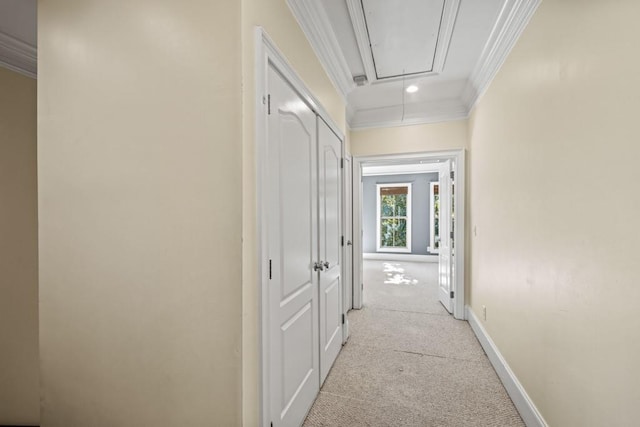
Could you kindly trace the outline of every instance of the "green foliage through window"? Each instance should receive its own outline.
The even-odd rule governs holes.
[[[408,216],[407,211],[409,192],[408,186],[402,186],[398,187],[379,187],[380,195],[380,248],[407,248],[407,226]]]

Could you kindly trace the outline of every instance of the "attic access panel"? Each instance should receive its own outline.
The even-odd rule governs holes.
[[[458,2],[445,2],[445,0],[403,0],[399,1],[379,0],[362,0],[362,6],[376,75],[377,79],[391,78],[406,75],[421,74],[433,72],[439,51],[446,52],[451,31],[446,31],[445,40],[440,40],[443,33],[443,27],[448,30],[449,25],[446,21],[449,15],[453,15],[453,20],[457,11],[457,3],[450,14],[444,7]],[[444,47],[438,44],[447,42]]]

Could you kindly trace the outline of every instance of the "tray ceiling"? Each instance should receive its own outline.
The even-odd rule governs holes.
[[[345,100],[349,125],[352,129],[434,122],[466,118],[479,97],[491,80],[537,7],[541,0],[487,0],[479,1],[457,0],[286,0],[332,81]],[[415,86],[413,93],[407,93],[407,86]]]

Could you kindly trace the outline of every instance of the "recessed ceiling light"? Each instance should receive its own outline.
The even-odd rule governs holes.
[[[414,93],[418,91],[419,89],[418,87],[414,85],[411,85],[407,87],[406,90],[407,93]]]

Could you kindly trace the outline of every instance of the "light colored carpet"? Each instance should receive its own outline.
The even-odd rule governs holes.
[[[365,265],[365,309],[350,311],[351,337],[342,350],[303,426],[453,426],[487,426],[522,427],[523,423],[467,322],[452,319],[437,300],[437,264],[374,261],[366,260]]]

